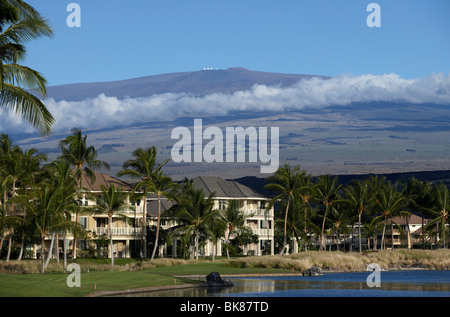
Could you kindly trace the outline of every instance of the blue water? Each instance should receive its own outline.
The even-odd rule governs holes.
[[[386,272],[379,272],[379,287],[371,287],[366,283],[371,272],[345,273],[330,273],[315,277],[271,277],[240,279],[232,280],[235,284],[234,289],[223,290],[215,294],[211,293],[210,296],[261,297],[450,297],[450,271],[388,271]]]
[[[321,276],[313,277],[293,276],[285,277],[229,278],[235,286],[222,289],[215,289],[199,288],[151,293],[138,296],[203,297],[450,297],[450,271],[412,270],[414,271],[387,271],[379,272],[379,287],[369,287],[367,282],[370,272],[345,273],[325,273]]]

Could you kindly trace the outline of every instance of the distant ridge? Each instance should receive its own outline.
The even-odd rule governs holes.
[[[189,72],[183,72],[163,74],[110,82],[83,83],[52,86],[47,88],[47,97],[52,98],[56,101],[66,100],[67,101],[80,101],[89,98],[94,98],[101,94],[121,99],[127,97],[147,97],[155,94],[172,93],[188,93],[200,96],[213,93],[233,93],[237,91],[247,90],[256,84],[261,84],[270,86],[277,85],[284,87],[292,85],[301,80],[314,77],[327,78],[329,77],[311,75],[274,73],[250,70],[239,67],[222,70],[204,70]]]
[[[349,185],[354,180],[363,180],[368,178],[373,175],[377,175],[379,177],[385,177],[387,181],[394,183],[397,181],[404,182],[411,178],[414,178],[423,182],[438,183],[436,184],[442,183],[450,187],[450,170],[439,170],[437,171],[428,171],[406,172],[385,173],[379,174],[361,174],[331,175],[338,177],[338,182],[344,186]],[[232,180],[246,186],[267,197],[275,197],[274,193],[267,190],[263,187],[267,184],[266,178],[251,176],[244,176],[244,177],[233,179]]]

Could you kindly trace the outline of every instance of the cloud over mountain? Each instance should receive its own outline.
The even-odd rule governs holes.
[[[320,108],[331,106],[345,106],[354,103],[362,104],[372,102],[413,103],[413,104],[426,103],[445,105],[450,105],[450,75],[436,74],[417,79],[403,79],[396,74],[376,75],[343,75],[331,78],[315,77],[308,77],[290,85],[274,84],[254,84],[247,89],[230,92],[215,91],[201,95],[190,92],[167,92],[138,97],[123,97],[107,96],[102,93],[97,96],[75,101],[56,100],[52,98],[46,99],[45,103],[57,121],[54,128],[55,132],[68,132],[71,128],[92,129],[110,128],[157,120],[168,120],[187,115],[206,116],[217,116],[239,111],[261,112],[267,111],[299,110],[307,107]],[[4,108],[0,108],[0,130],[15,132],[34,132],[30,126],[12,113],[8,113]]]

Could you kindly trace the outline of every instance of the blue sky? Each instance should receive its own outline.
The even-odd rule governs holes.
[[[40,39],[29,44],[29,55],[23,63],[45,74],[49,85],[85,82],[112,81],[164,73],[199,70],[208,67],[223,69],[241,66],[249,69],[272,72],[312,74],[334,76],[345,74],[371,74],[378,75],[394,73],[405,79],[420,78],[435,73],[443,73],[446,77],[450,72],[450,0],[281,0],[277,1],[253,0],[203,0],[132,0],[128,1],[108,0],[29,0],[28,2],[49,19],[56,35],[50,39]],[[81,28],[69,28],[66,23],[67,15],[66,6],[72,2],[78,3],[81,8]],[[366,23],[368,4],[374,2],[381,6],[381,28],[369,28]]]

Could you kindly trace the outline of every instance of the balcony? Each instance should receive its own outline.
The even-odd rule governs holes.
[[[125,227],[113,227],[112,230],[112,235],[115,236],[140,236],[142,231],[142,228]],[[109,236],[110,233],[109,228],[105,227],[97,227],[93,229],[93,231],[96,235],[100,235],[105,234]]]
[[[273,217],[274,215],[273,209],[267,210],[265,208],[263,209],[259,208],[257,209],[242,209],[245,215],[261,216],[266,217]]]
[[[253,229],[252,227],[252,232],[257,235],[261,237],[262,236],[273,236],[274,234],[274,230],[272,229]]]

